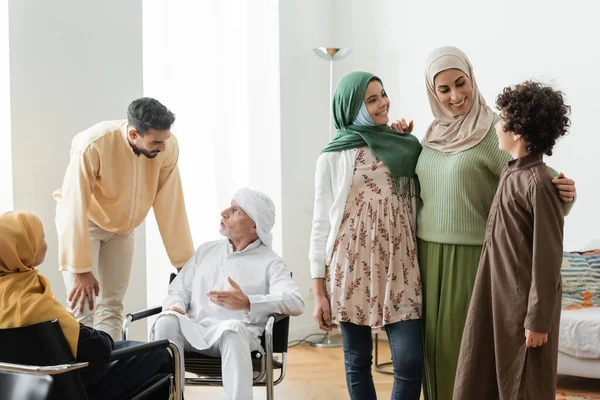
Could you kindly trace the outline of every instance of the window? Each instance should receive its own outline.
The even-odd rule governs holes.
[[[183,183],[187,209],[195,247],[208,240],[218,239],[220,211],[228,205],[234,192],[245,185],[263,191],[272,197],[280,216],[281,208],[279,89],[279,38],[277,2],[266,0],[243,2],[232,0],[203,2],[187,1],[177,2],[153,0],[143,2],[144,50],[144,95],[159,99],[176,114],[176,122],[172,130],[179,143],[180,153],[179,166]],[[153,218],[147,219],[148,304],[159,304],[165,296],[169,262]],[[275,250],[281,252],[280,218],[274,230]]]

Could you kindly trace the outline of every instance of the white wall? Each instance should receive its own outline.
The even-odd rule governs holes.
[[[329,64],[313,54],[313,48],[322,46],[329,47],[344,46],[344,43],[334,43],[331,30],[331,14],[328,3],[319,0],[281,1],[279,10],[280,28],[281,129],[283,253],[284,258],[301,288],[306,302],[306,309],[304,315],[292,319],[290,333],[291,339],[300,339],[310,333],[319,332],[312,317],[313,308],[312,283],[309,270],[308,253],[314,196],[314,170],[315,162],[322,149],[328,142],[329,104]],[[335,71],[346,59],[333,66]]]
[[[128,102],[142,95],[142,0],[127,1],[107,0],[99,2],[72,0],[9,0],[10,42],[10,93],[12,105],[12,159],[15,209],[32,211],[40,217],[44,225],[49,248],[47,259],[41,269],[43,274],[49,278],[57,298],[64,304],[66,295],[62,277],[57,268],[57,241],[54,223],[55,207],[52,192],[61,186],[68,159],[71,138],[78,132],[102,120],[125,118]],[[144,308],[146,304],[145,247],[144,229],[138,229],[132,279],[125,302],[125,312]],[[144,326],[140,324],[132,332],[134,337],[144,338]]]
[[[0,129],[0,141],[2,145],[0,148],[0,189],[0,213],[13,209],[13,192],[11,139],[10,108],[10,96],[9,53],[8,47],[9,43],[8,12],[8,0],[0,0],[0,89]]]
[[[315,46],[350,47],[352,51],[348,57],[334,64],[334,84],[347,73],[357,70],[371,71],[382,78],[392,101],[390,115],[394,117],[406,116],[416,121],[415,134],[421,138],[432,118],[425,90],[424,71],[426,57],[433,48],[443,45],[457,45],[468,54],[474,66],[477,82],[489,105],[494,105],[496,95],[506,86],[531,78],[549,81],[564,91],[573,109],[571,134],[560,141],[548,163],[577,181],[578,202],[566,220],[565,235],[566,248],[576,248],[600,236],[597,204],[600,197],[600,135],[596,134],[597,100],[600,84],[593,71],[600,62],[600,53],[594,51],[600,32],[593,6],[583,2],[535,1],[526,2],[511,0],[491,4],[474,0],[448,1],[438,0],[403,2],[392,0],[331,0],[327,2],[293,0],[280,3],[282,167],[284,253],[306,295],[310,296],[311,284],[307,258],[312,214],[314,162],[326,142],[326,127],[328,123],[328,66],[311,52]],[[302,333],[316,330],[311,316],[313,303],[308,301],[306,314],[294,321],[292,327]]]

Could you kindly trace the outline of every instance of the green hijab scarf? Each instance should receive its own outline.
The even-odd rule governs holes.
[[[337,85],[333,99],[333,110],[335,126],[337,133],[333,140],[328,145],[322,152],[333,152],[362,147],[367,145],[375,156],[386,164],[395,180],[397,186],[399,177],[415,177],[415,170],[418,158],[422,148],[418,139],[410,134],[402,134],[390,128],[386,125],[374,126],[357,126],[353,125],[362,105],[367,86],[373,80],[382,81],[377,77],[370,73],[358,71],[348,74]]]

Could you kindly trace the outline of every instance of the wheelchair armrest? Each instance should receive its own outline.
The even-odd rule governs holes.
[[[267,321],[264,338],[266,347],[270,345],[269,341],[272,345],[272,352],[279,353],[287,352],[289,331],[289,323],[290,319],[289,315],[275,314],[270,314]]]
[[[127,314],[124,319],[122,327],[123,337],[124,340],[127,340],[128,334],[128,329],[132,322],[150,317],[151,316],[156,315],[162,312],[162,307],[158,306],[160,307],[156,307],[139,311],[132,313]]]
[[[87,362],[78,362],[66,364],[53,365],[47,366],[38,366],[19,364],[6,363],[0,362],[0,370],[5,371],[28,373],[39,375],[57,375],[69,372],[83,368],[87,367],[90,364]]]
[[[95,362],[93,364],[99,364],[130,357],[141,354],[149,352],[156,349],[168,348],[170,344],[168,339],[161,340],[145,343],[113,351],[110,356],[106,359]]]
[[[143,310],[132,313],[127,314],[126,318],[127,317],[131,317],[131,322],[147,318],[154,315],[158,314],[163,311],[161,306],[158,307],[156,307]]]
[[[289,315],[281,314],[276,314],[274,313],[269,315],[269,317],[271,317],[275,318],[274,323],[276,323],[287,318],[289,318]]]
[[[283,353],[283,359],[285,359],[287,351],[287,345],[289,326],[289,315],[270,314],[267,319],[264,336],[264,346],[266,354],[265,382],[273,382],[273,361],[274,363],[273,353]],[[272,398],[273,384],[267,386],[267,398]],[[281,378],[285,375],[285,361],[283,361],[284,365],[282,369],[282,373]]]

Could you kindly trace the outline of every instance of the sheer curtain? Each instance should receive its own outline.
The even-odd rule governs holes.
[[[176,114],[176,123],[172,130],[179,142],[180,152],[179,164],[193,239],[196,247],[208,240],[218,239],[220,211],[228,206],[234,192],[241,187],[247,186],[263,191],[272,197],[279,213],[274,231],[274,248],[281,255],[281,176],[279,98],[279,55],[278,2],[273,0],[225,0],[185,1],[145,0],[143,4],[144,78],[144,93],[161,101]],[[149,305],[160,304],[166,292],[168,274],[172,271],[153,216],[149,216],[146,223],[148,300]]]

